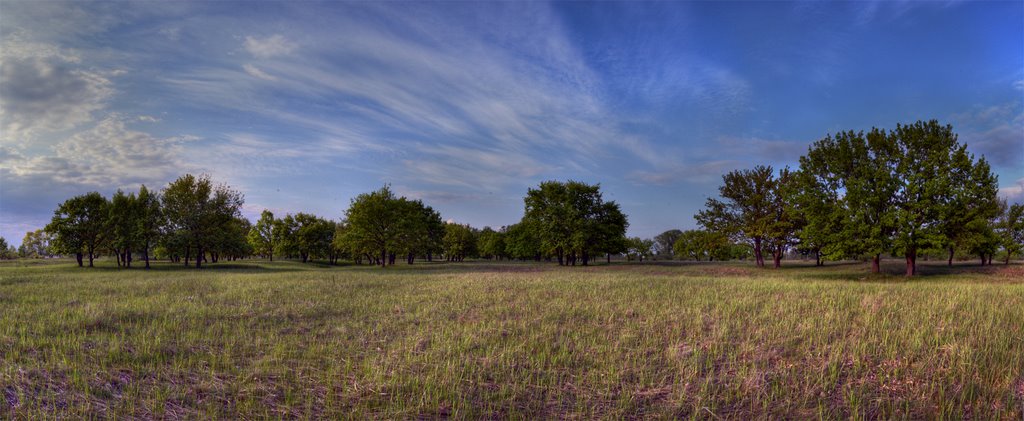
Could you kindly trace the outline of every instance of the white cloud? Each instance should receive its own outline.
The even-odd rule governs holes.
[[[1016,89],[1019,90],[1024,90],[1024,79],[1013,82],[1012,86]]]
[[[1024,178],[1017,179],[1015,185],[999,187],[999,196],[1011,203],[1024,203]]]
[[[264,72],[251,64],[244,64],[243,68],[247,74],[257,78],[269,81],[274,81],[278,79]]]
[[[111,116],[99,122],[90,129],[76,134],[55,146],[51,155],[26,157],[20,155],[13,159],[0,159],[0,167],[9,171],[12,177],[44,177],[54,183],[67,183],[105,187],[157,182],[161,182],[189,168],[181,159],[184,152],[182,144],[191,138],[187,137],[159,139],[143,132],[128,129],[120,116]]]
[[[261,38],[250,36],[245,37],[244,46],[249,53],[258,58],[268,58],[291,54],[297,47],[298,45],[286,39],[283,35],[277,34],[265,38]]]
[[[106,106],[107,100],[115,93],[108,74],[82,66],[80,58],[75,54],[48,44],[28,43],[10,41],[4,43],[0,57],[3,63],[0,69],[0,117],[3,134],[0,143],[22,143],[41,133],[68,129],[92,120],[92,114]]]

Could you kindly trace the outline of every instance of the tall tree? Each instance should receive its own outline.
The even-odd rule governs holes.
[[[1002,246],[1005,253],[1005,264],[1009,264],[1012,256],[1020,254],[1024,249],[1024,204],[1015,204],[1008,206],[1004,204],[1002,208],[1005,209],[1001,214],[996,225],[996,229]]]
[[[43,258],[50,257],[52,254],[50,245],[52,241],[51,236],[43,229],[27,232],[23,238],[19,253],[21,257],[32,258]]]
[[[998,186],[997,177],[992,173],[989,165],[983,157],[974,163],[973,158],[962,149],[953,153],[951,157],[949,190],[943,193],[947,195],[941,208],[940,222],[948,251],[948,265],[952,265],[955,252],[958,246],[963,246],[982,256],[983,265],[999,248],[999,239],[993,229],[993,222],[999,216],[1001,203],[998,198]]]
[[[525,223],[517,223],[504,228],[506,236],[505,240],[506,254],[511,258],[522,260],[533,260],[540,261],[542,256],[539,240],[533,234],[533,230],[528,227]]]
[[[138,233],[138,227],[141,214],[135,194],[131,193],[126,194],[122,190],[118,189],[111,199],[108,209],[108,228],[109,238],[108,245],[114,252],[119,267],[129,268],[132,260],[132,251],[139,242]]]
[[[934,120],[906,125],[898,125],[894,131],[890,132],[888,146],[895,151],[891,166],[896,184],[893,245],[896,252],[900,252],[906,257],[906,275],[911,276],[917,273],[916,261],[918,253],[923,250],[941,248],[950,241],[944,220],[973,218],[963,216],[973,214],[978,209],[964,208],[955,209],[949,204],[958,202],[954,198],[955,193],[961,189],[978,189],[978,193],[985,197],[997,180],[990,174],[987,163],[981,162],[977,171],[985,174],[975,174],[974,160],[966,151],[966,145],[960,144],[950,125],[942,126]],[[956,174],[973,174],[969,179],[982,184],[978,186],[965,185],[964,180],[957,180]]]
[[[470,257],[476,254],[477,235],[474,229],[468,225],[452,223],[447,223],[445,226],[446,233],[443,239],[444,251],[446,260],[450,262],[462,262],[466,257]]]
[[[150,250],[158,241],[161,235],[164,224],[163,212],[161,206],[161,199],[158,193],[150,191],[145,185],[141,185],[136,199],[138,208],[138,217],[135,228],[138,241],[142,251],[146,269],[150,269]]]
[[[529,189],[524,201],[525,211],[522,224],[531,230],[534,237],[538,239],[543,253],[557,257],[560,265],[567,264],[575,265],[578,260],[585,266],[594,255],[621,248],[622,242],[628,222],[626,217],[614,201],[604,202],[598,185],[590,185],[575,181],[562,182],[547,181],[541,183],[537,189]]]
[[[353,249],[375,253],[380,257],[379,263],[383,268],[388,262],[389,251],[393,252],[399,246],[398,242],[402,233],[404,223],[403,218],[406,208],[403,203],[406,199],[396,197],[388,185],[376,191],[362,194],[353,199],[346,213],[345,218],[347,227],[346,240]]]
[[[501,260],[506,255],[505,248],[505,232],[496,231],[489,227],[485,227],[480,231],[477,248],[482,258]]]
[[[764,267],[763,251],[767,248],[773,255],[775,267],[779,267],[782,255],[792,236],[794,225],[786,203],[784,186],[791,177],[788,169],[781,170],[778,177],[774,176],[774,171],[771,166],[757,166],[753,169],[733,171],[723,176],[724,184],[718,189],[723,200],[711,198],[707,200],[706,209],[699,212],[696,216],[697,221],[708,230],[725,234],[738,242],[749,241],[753,248],[758,267]]]
[[[4,260],[8,260],[13,259],[17,257],[17,253],[13,246],[9,245],[6,239],[0,236],[0,259]]]
[[[260,256],[265,257],[273,262],[274,248],[274,227],[275,221],[274,214],[268,210],[263,210],[260,217],[247,235],[248,240],[255,253]]]
[[[673,247],[674,253],[677,258],[683,259],[700,261],[706,259],[710,261],[717,259],[722,260],[731,259],[732,245],[725,234],[703,230],[688,230],[682,232]]]
[[[674,255],[674,246],[679,239],[683,235],[683,231],[676,229],[671,229],[663,232],[653,238],[655,243],[654,247],[654,251],[658,258],[665,259],[672,259]]]
[[[88,256],[89,267],[93,267],[94,257],[106,238],[109,202],[96,191],[82,195],[73,197],[58,206],[50,223],[46,226],[45,230],[54,236],[54,241],[57,251],[62,254],[74,254],[81,268],[83,253]]]
[[[827,258],[836,259],[848,256],[865,255],[871,256],[873,273],[880,272],[880,255],[891,250],[893,233],[896,229],[893,213],[896,206],[895,198],[897,187],[894,176],[892,161],[897,149],[892,146],[885,131],[873,128],[869,133],[851,131],[841,132],[818,141],[809,148],[808,153],[800,158],[800,169],[796,177],[796,191],[793,202],[797,215],[804,223],[797,232],[801,247],[807,250],[815,250]]]
[[[214,242],[224,226],[230,223],[232,219],[240,215],[239,211],[244,201],[241,194],[224,185],[214,186],[207,175],[198,177],[187,174],[170,183],[163,193],[162,201],[170,230],[183,236],[186,253],[186,265],[188,265],[188,255],[191,248],[195,250],[195,267],[200,268],[208,248]]]

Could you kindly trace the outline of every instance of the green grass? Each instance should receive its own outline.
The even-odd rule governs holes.
[[[150,271],[117,269],[103,261],[97,269],[80,269],[67,264],[0,264],[0,418],[513,418],[695,418],[699,419],[778,418],[936,418],[1021,419],[1024,410],[1024,267],[923,266],[926,276],[909,280],[895,275],[869,276],[863,264],[833,265],[822,269],[794,264],[780,270],[757,270],[745,264],[620,265],[573,268],[528,264],[421,264],[388,268],[313,266],[293,262],[217,264],[197,272],[163,264]],[[892,274],[902,269],[893,261]]]

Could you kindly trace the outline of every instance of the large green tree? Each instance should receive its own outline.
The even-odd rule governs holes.
[[[785,185],[792,179],[789,169],[782,169],[776,177],[772,166],[757,166],[753,169],[733,171],[723,176],[723,185],[718,189],[723,200],[712,198],[707,199],[706,209],[699,212],[694,218],[707,230],[724,234],[737,242],[748,242],[752,245],[757,265],[764,268],[763,250],[767,250],[773,255],[775,267],[779,267],[784,252],[791,241],[796,228],[787,200]]]
[[[974,221],[991,218],[993,211],[997,181],[983,159],[977,162],[966,151],[966,145],[959,143],[957,136],[949,125],[943,126],[934,120],[906,125],[897,125],[896,129],[889,133],[887,147],[896,153],[890,153],[895,193],[893,247],[895,252],[903,254],[906,259],[906,274],[910,276],[917,273],[916,259],[919,251],[943,247],[955,240],[956,230],[949,229],[946,221]],[[957,200],[958,195],[968,199]],[[968,222],[964,230],[970,231]]]
[[[14,246],[9,245],[6,239],[0,236],[0,260],[8,260],[13,259],[17,257],[17,251],[12,247]]]
[[[46,226],[45,231],[51,234],[54,238],[53,245],[56,252],[62,254],[75,255],[79,266],[83,266],[83,253],[88,257],[89,267],[93,267],[96,253],[106,240],[108,233],[108,211],[109,201],[97,192],[93,192],[73,197],[58,206],[50,223]]]
[[[251,229],[247,235],[247,239],[255,254],[267,258],[273,262],[274,248],[274,227],[275,221],[274,214],[269,210],[263,210],[260,217]]]
[[[733,244],[729,242],[728,237],[722,233],[703,230],[689,230],[681,232],[673,246],[674,253],[675,257],[682,259],[699,261],[704,260],[712,261],[716,259],[721,260],[727,260],[733,257],[732,254]]]
[[[654,237],[653,239],[655,243],[654,247],[654,251],[658,258],[665,259],[672,259],[675,254],[674,249],[675,244],[683,234],[683,231],[676,229],[669,229]]]
[[[408,199],[397,197],[387,185],[376,191],[362,194],[353,199],[345,215],[345,222],[346,226],[345,241],[350,249],[360,254],[364,253],[375,260],[374,254],[379,257],[378,263],[383,267],[394,260],[389,260],[389,255],[392,255],[403,246],[402,241],[408,223],[407,218],[409,207],[406,203]]]
[[[185,246],[186,266],[191,250],[195,250],[195,267],[200,268],[208,249],[219,241],[218,235],[224,235],[224,228],[235,218],[240,216],[240,209],[244,201],[241,194],[224,185],[214,185],[206,175],[198,177],[187,174],[170,183],[163,193],[162,202],[169,229],[180,237],[180,246]]]
[[[591,258],[602,253],[620,252],[623,248],[623,239],[629,222],[615,201],[604,202],[598,185],[590,185],[575,181],[560,182],[554,181],[541,182],[537,189],[530,188],[524,200],[525,212],[522,223],[532,231],[534,237],[538,239],[543,253],[557,257],[560,265],[568,264],[575,265],[578,260],[586,266]]]
[[[138,247],[140,242],[139,233],[139,221],[142,216],[138,201],[134,193],[126,193],[118,189],[111,199],[108,209],[108,227],[109,239],[107,244],[115,256],[118,266],[126,268],[130,267],[132,260],[132,251]]]
[[[1024,204],[1013,204],[1008,206],[1004,206],[1004,210],[997,221],[996,230],[1002,247],[1005,253],[1005,264],[1009,264],[1012,256],[1021,254],[1024,249]]]
[[[868,255],[872,259],[872,272],[880,272],[880,254],[892,250],[892,237],[896,229],[894,215],[897,186],[891,157],[898,152],[891,144],[885,131],[873,128],[869,133],[848,131],[829,136],[814,143],[800,160],[800,169],[797,174],[793,204],[799,218],[804,222],[797,232],[801,248],[812,250],[829,259],[838,259],[850,256]]]
[[[444,254],[447,261],[452,262],[462,262],[465,258],[473,256],[477,254],[477,231],[467,224],[447,223],[445,226],[445,235],[443,239]]]
[[[150,251],[158,241],[163,232],[163,228],[165,224],[161,203],[161,199],[158,193],[150,191],[145,185],[141,185],[137,197],[136,195],[138,217],[136,221],[135,229],[138,243],[141,247],[146,270],[150,268]]]
[[[51,249],[52,237],[43,229],[27,232],[23,238],[22,243],[19,249],[19,253],[21,257],[30,258],[44,258],[49,257],[53,254]]]

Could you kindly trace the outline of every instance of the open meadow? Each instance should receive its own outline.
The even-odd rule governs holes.
[[[747,263],[690,263],[618,264],[568,268],[549,264],[472,262],[388,267],[334,267],[292,262],[219,263],[197,271],[159,262],[152,270],[118,270],[112,261],[100,261],[95,269],[76,268],[71,262],[24,264],[0,264],[0,419],[79,418],[241,419],[262,418],[572,418],[694,418],[698,419],[785,418],[929,418],[1020,419],[1024,414],[1024,267],[923,264],[921,277],[901,277],[902,262],[887,262],[888,275],[871,276],[865,263],[830,264],[822,269],[790,261],[780,270],[760,270]]]

